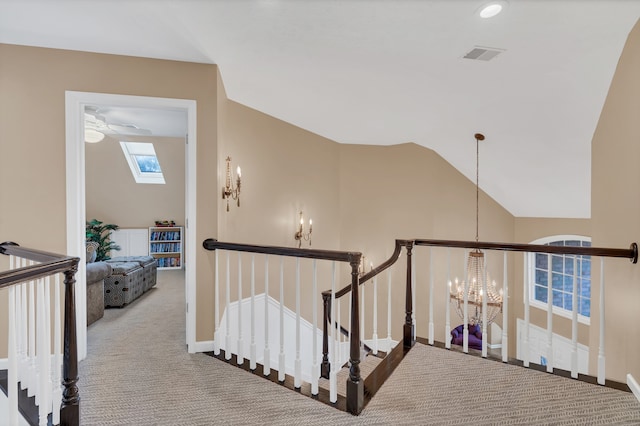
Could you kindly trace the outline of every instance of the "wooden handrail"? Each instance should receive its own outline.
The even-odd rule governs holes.
[[[60,425],[79,425],[80,421],[79,414],[79,405],[80,399],[77,384],[78,380],[76,319],[75,300],[75,274],[78,268],[79,258],[22,247],[13,242],[5,242],[0,244],[0,254],[11,255],[41,263],[11,270],[0,272],[0,289],[14,285],[63,272],[65,277],[64,281],[65,289],[64,324],[63,373],[62,382],[63,388],[62,403],[60,409]]]
[[[347,410],[353,414],[359,414],[364,406],[364,383],[360,374],[360,332],[358,316],[359,303],[357,290],[359,284],[358,267],[362,257],[361,252],[307,249],[257,245],[221,242],[211,238],[203,241],[203,248],[213,251],[217,249],[293,257],[346,262],[351,266],[351,289],[353,293],[351,301],[351,322],[350,361],[349,377],[347,381]]]
[[[525,244],[512,243],[490,242],[464,241],[448,240],[417,239],[413,241],[416,246],[434,246],[456,248],[462,248],[495,250],[504,251],[531,252],[555,254],[583,255],[594,256],[624,258],[630,259],[635,264],[638,260],[638,246],[635,242],[631,244],[629,249],[602,248],[596,247],[553,246],[549,245]]]

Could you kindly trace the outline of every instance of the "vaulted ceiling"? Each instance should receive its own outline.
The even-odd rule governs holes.
[[[312,0],[308,1],[276,0],[86,1],[0,0],[0,43],[5,43],[218,64],[230,99],[341,143],[384,145],[411,142],[433,149],[474,182],[476,169],[475,132],[486,134],[480,149],[480,187],[517,217],[590,217],[591,140],[619,58],[629,32],[640,16],[640,0],[502,0],[503,13],[485,20],[478,13],[485,0]],[[478,46],[499,53],[488,61],[463,58]]]

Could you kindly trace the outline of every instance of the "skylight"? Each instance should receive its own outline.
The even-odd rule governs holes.
[[[130,142],[121,141],[120,144],[135,181],[138,183],[157,184],[165,184],[164,177],[152,143]]]

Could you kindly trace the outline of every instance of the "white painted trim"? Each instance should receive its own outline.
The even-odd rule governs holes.
[[[636,398],[640,403],[640,386],[636,381],[631,374],[627,374],[627,384],[630,389]]]
[[[76,324],[78,339],[78,358],[82,361],[86,356],[86,300],[85,243],[86,204],[85,195],[84,114],[84,105],[105,105],[150,108],[178,108],[187,110],[188,142],[186,148],[185,226],[187,239],[185,243],[185,289],[187,307],[186,336],[189,352],[196,352],[192,348],[195,342],[196,306],[195,302],[196,282],[195,263],[197,243],[196,238],[196,126],[197,105],[195,100],[134,96],[85,92],[65,91],[66,140],[66,182],[67,204],[67,254],[81,258],[76,278]]]
[[[214,349],[214,341],[212,340],[208,340],[206,341],[197,341],[192,344],[190,348],[190,353],[212,352]],[[191,349],[193,349],[193,352],[191,352]]]
[[[8,360],[7,358],[4,358],[0,359],[0,370],[8,370]]]

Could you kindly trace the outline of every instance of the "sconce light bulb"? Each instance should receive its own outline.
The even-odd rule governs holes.
[[[241,176],[241,169],[239,165],[237,168],[237,175],[239,179]]]

